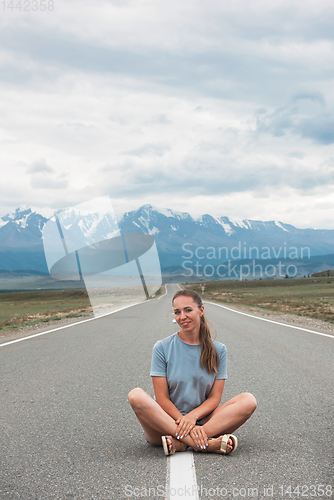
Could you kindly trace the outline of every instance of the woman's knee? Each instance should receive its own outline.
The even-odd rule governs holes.
[[[257,403],[256,399],[253,395],[253,394],[247,392],[241,394],[244,407],[246,413],[250,415],[249,416],[254,412],[257,407]]]
[[[139,388],[135,388],[131,390],[128,395],[128,399],[132,407],[136,406],[141,405],[146,395],[145,391],[143,389]]]

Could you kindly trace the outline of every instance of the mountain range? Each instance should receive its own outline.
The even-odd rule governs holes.
[[[277,221],[236,220],[224,216],[218,217],[207,214],[194,218],[186,212],[180,213],[169,209],[161,210],[149,205],[145,205],[136,210],[124,213],[118,220],[118,227],[122,233],[143,233],[153,235],[157,246],[163,276],[176,276],[198,281],[203,278],[220,279],[227,278],[240,280],[240,271],[244,269],[241,278],[252,278],[259,277],[259,267],[253,275],[251,271],[247,274],[247,266],[271,266],[270,271],[262,277],[300,276],[334,267],[334,230],[299,229],[289,224]],[[12,272],[48,273],[42,239],[42,231],[45,223],[53,214],[52,210],[40,210],[22,207],[0,218],[0,272]],[[101,241],[115,234],[115,226],[106,213],[86,215],[84,226],[73,213],[67,220],[66,231],[76,233],[80,225],[82,245],[91,244],[92,240]],[[278,263],[284,263],[285,267],[278,272]],[[294,272],[285,272],[288,265],[295,267],[290,267]],[[229,274],[228,265],[233,271]]]

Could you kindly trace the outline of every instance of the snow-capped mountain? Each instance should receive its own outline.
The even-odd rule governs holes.
[[[120,223],[121,230],[127,232],[143,232],[154,235],[159,251],[175,253],[181,250],[183,245],[191,243],[193,247],[212,247],[216,249],[223,247],[229,250],[240,246],[242,256],[236,258],[248,258],[249,250],[253,246],[260,250],[268,247],[272,252],[272,248],[276,249],[274,256],[281,249],[282,254],[293,247],[308,247],[310,255],[324,255],[334,253],[334,230],[298,229],[291,225],[276,221],[235,220],[225,217],[216,217],[206,214],[194,219],[187,213],[180,213],[170,210],[162,212],[149,205],[141,206],[137,211],[125,213]]]
[[[310,259],[315,256],[334,254],[334,230],[298,229],[291,225],[276,221],[235,220],[227,217],[217,217],[206,214],[196,218],[185,212],[181,213],[168,209],[161,210],[145,204],[137,210],[125,213],[118,222],[107,213],[100,211],[80,218],[74,209],[66,211],[66,217],[60,214],[63,230],[77,238],[81,234],[83,246],[92,240],[99,241],[115,236],[119,227],[121,232],[130,233],[136,232],[149,234],[154,236],[159,254],[162,270],[180,268],[185,261],[192,263],[187,265],[220,263],[226,261],[257,259]],[[8,214],[0,219],[0,270],[33,270],[48,273],[42,240],[42,230],[48,218],[53,215],[52,210],[42,211],[21,206],[14,213]]]
[[[41,244],[42,230],[45,223],[48,219],[30,208],[17,208],[14,213],[9,213],[0,219],[0,250],[4,247],[13,249],[22,248],[30,248]]]
[[[110,206],[103,203],[105,199],[101,198],[98,208],[93,205],[92,210],[85,208],[86,209],[76,207],[59,212],[57,216],[69,253],[79,248],[83,248],[94,243],[106,240],[119,235],[119,230],[116,218],[109,210]]]

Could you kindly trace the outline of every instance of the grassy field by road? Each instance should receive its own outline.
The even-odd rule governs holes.
[[[334,276],[317,276],[317,277],[293,279],[240,281],[225,281],[205,283],[205,291],[200,290],[204,283],[184,285],[199,292],[205,300],[211,300],[223,303],[258,307],[266,311],[272,311],[290,313],[319,319],[334,323]],[[0,332],[15,332],[30,326],[52,323],[61,320],[92,315],[92,310],[86,290],[75,289],[71,290],[48,290],[4,293],[0,293]],[[115,291],[115,300],[124,300],[124,297],[117,299]]]
[[[203,282],[184,286],[195,290],[200,293],[205,300],[238,305],[254,306],[265,310],[295,314],[319,319],[334,323],[334,276],[317,277],[308,278],[286,279],[277,280],[273,279],[264,280],[242,281],[225,281],[204,283],[205,289],[202,293]]]
[[[14,331],[28,325],[31,326],[52,321],[56,321],[65,318],[74,318],[80,316],[91,314],[91,307],[86,290],[75,290],[51,290],[2,293],[0,293],[0,331]]]
[[[86,289],[48,290],[1,293],[0,294],[0,334],[3,332],[21,332],[29,327],[36,326],[40,326],[44,324],[52,324],[58,321],[87,316],[92,316],[93,312],[90,300],[91,298],[94,309],[94,313],[99,315],[123,306],[143,300],[143,288],[134,286],[125,288],[120,287],[104,289],[99,289],[95,292],[90,291],[90,299]],[[161,289],[155,293],[155,296],[161,294]]]

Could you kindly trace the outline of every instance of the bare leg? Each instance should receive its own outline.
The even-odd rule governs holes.
[[[146,392],[139,388],[134,388],[128,395],[128,399],[144,431],[147,441],[153,445],[162,445],[161,438],[162,435],[168,435],[175,436],[177,431],[177,425],[172,417],[169,416]],[[189,435],[181,440],[173,439],[174,444],[177,451],[182,447],[182,442],[195,449],[198,449]]]
[[[256,408],[256,400],[250,393],[243,393],[233,398],[217,408],[209,415],[204,420],[203,428],[209,438],[218,437],[217,439],[210,440],[207,450],[214,452],[220,448],[221,437],[223,434],[232,433],[244,423],[249,418]],[[134,388],[128,395],[129,401],[144,431],[147,441],[152,444],[161,446],[161,436],[170,434],[171,436],[175,436],[177,429],[174,419],[167,414],[146,392],[139,388]],[[198,449],[189,435],[181,440],[198,452]],[[182,444],[179,440],[173,439],[174,444],[177,451],[181,448]],[[232,442],[230,439],[230,449],[232,449]]]
[[[203,429],[209,438],[216,437],[219,439],[213,439],[209,441],[209,445],[206,451],[215,451],[220,448],[221,438],[222,434],[231,434],[249,419],[252,414],[255,410],[257,405],[256,401],[253,395],[249,393],[242,393],[221,405],[216,408],[213,412],[204,419]],[[229,439],[229,449],[232,449],[232,441]]]

